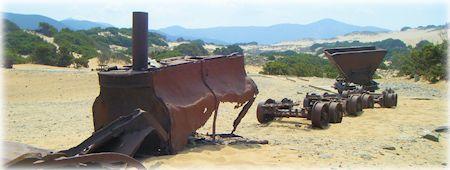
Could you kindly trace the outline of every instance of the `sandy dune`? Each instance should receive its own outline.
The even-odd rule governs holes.
[[[443,83],[432,85],[423,82],[414,82],[400,78],[379,81],[395,87],[400,96],[398,108],[394,109],[368,109],[359,117],[344,117],[342,124],[334,124],[325,130],[310,129],[310,121],[296,118],[286,118],[264,125],[257,123],[255,114],[255,103],[235,133],[251,139],[267,139],[270,143],[266,145],[247,144],[191,146],[176,155],[162,156],[141,160],[149,169],[155,167],[172,169],[179,168],[206,169],[211,166],[221,166],[225,168],[239,166],[244,169],[285,167],[294,169],[323,167],[328,168],[350,168],[380,166],[394,168],[398,167],[409,168],[419,166],[425,169],[431,168],[444,169],[448,163],[446,155],[448,135],[442,134],[438,143],[423,138],[419,135],[425,130],[432,130],[438,126],[447,124],[447,108],[445,98],[447,86]],[[76,145],[92,134],[93,130],[91,106],[99,91],[97,75],[95,71],[47,67],[32,65],[19,65],[11,70],[2,70],[5,78],[6,105],[4,113],[5,140],[26,143],[37,147],[55,150],[66,149]],[[247,72],[254,80],[258,86],[260,93],[256,101],[263,101],[270,97],[279,100],[285,96],[300,101],[306,93],[315,90],[307,86],[310,84],[322,86],[331,85],[332,79],[316,78],[304,78],[258,75],[259,67],[248,67]],[[219,132],[228,133],[232,128],[232,122],[237,115],[238,110],[234,110],[232,104],[224,104],[220,107],[217,128]],[[211,120],[197,132],[204,133],[211,132]],[[413,99],[427,97],[423,94],[434,94],[427,100]],[[395,150],[387,150],[382,147],[395,147]]]
[[[254,51],[281,51],[285,50],[304,51],[308,51],[310,46],[316,43],[327,43],[339,41],[351,41],[370,42],[381,41],[389,38],[402,40],[406,45],[410,45],[414,47],[416,44],[422,40],[427,40],[433,43],[440,43],[444,38],[448,38],[446,34],[449,30],[441,29],[411,29],[404,31],[396,31],[374,34],[353,34],[338,36],[334,38],[328,39],[304,39],[295,41],[291,41],[281,42],[276,44],[270,45],[251,45],[241,46],[245,51],[251,53]]]

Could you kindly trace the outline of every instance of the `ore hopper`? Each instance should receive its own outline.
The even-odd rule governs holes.
[[[371,91],[378,89],[377,83],[372,80],[376,70],[379,66],[387,52],[386,50],[378,48],[374,46],[370,46],[366,47],[359,47],[343,48],[325,49],[324,52],[325,55],[334,66],[338,69],[340,73],[343,77],[338,78],[336,81],[349,84],[352,83],[360,85],[367,89]],[[341,91],[343,89],[337,89]]]

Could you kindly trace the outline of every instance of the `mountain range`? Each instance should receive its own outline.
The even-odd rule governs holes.
[[[222,27],[200,28],[191,29],[178,26],[173,26],[151,31],[163,34],[170,40],[174,40],[180,37],[188,40],[201,39],[206,42],[221,44],[246,43],[251,42],[256,42],[260,44],[272,44],[284,41],[290,41],[309,38],[312,39],[320,39],[333,38],[337,36],[357,32],[386,32],[390,30],[373,26],[359,26],[345,23],[331,19],[324,19],[308,24],[280,24],[269,26],[232,26]],[[46,22],[52,25],[58,29],[67,28],[74,30],[91,29],[89,28],[99,27],[103,28],[108,27],[114,27],[111,24],[81,20],[71,19],[67,19],[59,21],[42,15],[32,15],[9,13],[3,13],[3,17],[15,23],[22,29],[38,29],[38,22]]]
[[[386,32],[390,30],[372,26],[359,26],[348,24],[331,19],[323,19],[316,22],[304,25],[300,24],[280,24],[269,26],[258,26],[218,27],[210,28],[190,29],[179,26],[174,26],[161,29],[158,30],[166,34],[178,37],[191,37],[212,39],[228,43],[243,43],[255,41],[261,44],[271,44],[286,41],[298,40],[307,38],[316,39],[321,39],[332,38],[341,35],[343,35],[354,32]]]
[[[3,18],[12,21],[22,29],[25,29],[34,30],[38,28],[39,22],[44,22],[48,23],[53,26],[57,29],[59,30],[63,28],[68,28],[74,30],[79,30],[88,29],[96,27],[106,28],[107,27],[114,27],[110,24],[83,20],[70,19],[72,18],[62,20],[60,21],[42,15],[26,14],[20,14],[4,12],[3,14]]]

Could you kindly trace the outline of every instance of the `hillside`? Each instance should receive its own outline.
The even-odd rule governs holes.
[[[380,32],[390,31],[389,30],[371,26],[358,26],[345,23],[330,19],[324,19],[319,21],[304,25],[298,24],[280,24],[269,26],[249,26],[227,27],[202,28],[198,29],[190,29],[179,26],[175,26],[159,29],[159,31],[169,35],[181,37],[194,37],[202,39],[212,39],[232,44],[235,43],[242,43],[254,41],[261,44],[271,44],[285,41],[289,41],[307,38],[320,39],[327,38],[331,38],[357,31]]]
[[[22,29],[34,30],[38,28],[38,26],[39,22],[43,22],[48,23],[54,27],[59,30],[63,28],[68,27],[67,26],[60,22],[54,19],[45,16],[39,15],[33,15],[21,14],[9,13],[5,12],[4,14],[3,12],[3,18],[8,20],[14,23]]]
[[[131,61],[131,29],[121,29],[110,27],[104,29],[96,27],[92,29],[75,31],[68,29],[64,29],[58,30],[54,27],[48,24],[43,24],[34,30],[20,29],[18,25],[8,20],[4,20],[5,44],[5,58],[13,64],[32,63],[48,65],[65,67],[69,66],[74,67],[90,67],[89,60],[95,58],[97,64],[106,64],[110,61],[119,60],[126,63]],[[148,44],[157,48],[161,47],[168,46],[166,42],[165,37],[156,33],[149,32],[148,37]]]
[[[250,53],[260,53],[266,51],[281,51],[290,50],[297,51],[301,52],[301,51],[305,52],[309,51],[309,47],[317,43],[326,43],[350,41],[358,41],[366,43],[380,41],[388,39],[398,39],[402,41],[407,45],[415,46],[419,42],[423,40],[429,41],[433,43],[442,43],[442,37],[446,38],[445,33],[449,30],[440,28],[440,29],[433,28],[423,29],[414,28],[403,31],[396,31],[377,33],[368,33],[360,32],[352,33],[345,35],[341,35],[334,38],[324,39],[304,39],[293,41],[286,41],[278,43],[271,45],[246,45],[241,47],[247,52]]]
[[[3,14],[3,18],[11,21],[17,25],[22,29],[33,30],[37,29],[39,27],[39,23],[42,22],[48,23],[57,29],[60,30],[63,28],[68,28],[74,30],[84,30],[93,28],[98,27],[103,28],[110,27],[114,27],[111,25],[106,23],[102,23],[83,20],[69,19],[67,19],[59,21],[52,18],[40,15],[34,15],[22,14],[10,13],[6,12],[4,13]]]
[[[67,26],[69,28],[75,30],[85,30],[93,28],[98,27],[102,28],[113,27],[113,25],[106,23],[95,22],[84,20],[78,20],[70,18],[69,19],[61,20],[60,22]]]

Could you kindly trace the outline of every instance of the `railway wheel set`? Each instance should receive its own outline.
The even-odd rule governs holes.
[[[376,105],[382,108],[393,108],[397,106],[398,95],[390,88],[386,89],[380,93],[375,93],[379,88],[377,82],[373,81],[373,75],[386,54],[386,50],[377,48],[372,46],[367,47],[359,47],[343,48],[325,49],[324,54],[330,61],[339,70],[342,77],[338,77],[332,88],[337,89],[337,93],[324,93],[320,95],[315,93],[308,93],[301,103],[285,98],[278,102],[272,99],[268,99],[264,102],[260,102],[257,107],[257,119],[259,123],[268,123],[276,118],[287,117],[296,117],[305,118],[311,121],[312,126],[318,128],[327,128],[330,123],[341,123],[344,115],[352,116],[356,116],[362,113],[363,109],[370,109],[375,107]]]

